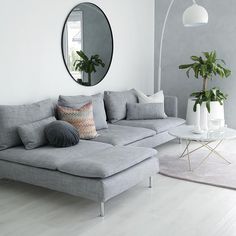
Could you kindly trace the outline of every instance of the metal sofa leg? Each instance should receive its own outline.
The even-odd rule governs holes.
[[[152,188],[153,182],[153,177],[151,177],[153,176],[149,177],[149,188]]]
[[[104,217],[105,215],[105,202],[100,202],[100,217]],[[149,188],[152,188],[153,182],[153,178],[151,175],[149,178]]]
[[[102,202],[100,204],[100,217],[104,217],[105,215],[105,204],[106,203]]]

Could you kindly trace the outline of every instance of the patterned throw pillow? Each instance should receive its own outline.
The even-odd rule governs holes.
[[[92,102],[90,102],[77,109],[59,106],[57,107],[59,119],[67,122],[74,126],[77,130],[78,128],[79,134],[81,139],[91,139],[97,137],[97,134],[95,124],[93,117],[93,109]]]

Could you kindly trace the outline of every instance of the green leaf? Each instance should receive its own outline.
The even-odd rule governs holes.
[[[203,52],[204,56],[207,58],[211,57],[209,56],[211,55],[207,52]]]
[[[199,64],[195,63],[194,63],[193,67],[195,79],[196,77],[197,79],[200,71],[199,70]]]
[[[228,69],[223,68],[225,75],[226,78],[230,76],[231,75],[231,71]]]
[[[208,111],[208,113],[210,113],[210,109],[211,111],[210,107],[210,103],[209,99],[206,103],[206,107]]]
[[[186,72],[187,77],[189,78],[190,76],[189,75],[191,68],[189,68]]]
[[[87,56],[86,56],[82,50],[78,51],[75,52],[84,60],[87,61],[89,60]]]
[[[179,68],[180,69],[186,69],[190,67],[192,67],[193,64],[188,64],[184,65],[180,65]]]
[[[213,96],[215,96],[216,98],[217,94],[217,90],[215,89],[210,90],[212,91]]]
[[[195,56],[191,56],[191,59],[194,61],[199,61],[199,57]]]
[[[225,66],[226,64],[226,62],[222,59],[216,59],[216,61],[221,61]]]
[[[202,64],[204,64],[204,59],[203,61],[202,57],[199,57],[199,62]]]
[[[196,101],[193,107],[193,111],[196,112],[197,110],[197,105],[198,103]]]
[[[216,51],[213,51],[212,56],[212,61],[216,61]]]

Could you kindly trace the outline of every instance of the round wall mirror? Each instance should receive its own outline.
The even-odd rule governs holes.
[[[62,52],[65,65],[71,77],[78,83],[85,86],[94,86],[103,80],[109,69],[111,64],[113,53],[113,37],[111,27],[107,18],[103,11],[99,7],[94,4],[85,2],[87,3],[82,3],[73,8],[66,18],[62,34]]]

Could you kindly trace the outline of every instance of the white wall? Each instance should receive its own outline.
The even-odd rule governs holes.
[[[0,104],[16,104],[27,103],[50,97],[56,99],[59,94],[69,95],[82,94],[91,94],[108,90],[121,90],[135,87],[149,94],[153,92],[154,78],[154,64],[153,60],[154,54],[154,0],[92,0],[91,2],[96,4],[102,8],[110,21],[113,30],[114,42],[114,52],[112,65],[106,77],[101,83],[94,87],[87,88],[77,84],[69,76],[63,63],[61,52],[61,34],[64,21],[69,11],[76,5],[82,1],[75,0],[66,0],[62,1],[54,0],[11,0],[13,1],[3,0],[0,10]]]

